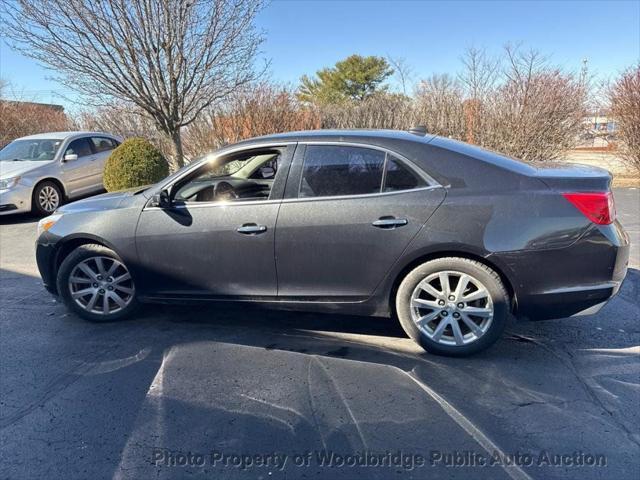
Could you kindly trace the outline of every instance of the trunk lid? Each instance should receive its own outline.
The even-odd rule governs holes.
[[[607,170],[597,167],[585,165],[566,163],[553,163],[536,167],[536,172],[534,176],[543,182],[551,189],[563,192],[606,192],[610,190],[612,175]]]

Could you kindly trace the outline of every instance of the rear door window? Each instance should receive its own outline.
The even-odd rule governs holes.
[[[404,162],[392,154],[380,150],[363,147],[332,145],[308,145],[306,149],[298,197],[321,197],[344,196],[370,194],[410,190],[428,186],[428,182],[413,169]]]
[[[306,150],[299,192],[299,197],[315,197],[357,195],[379,193],[381,189],[384,167],[385,155],[383,151],[359,147],[331,145],[308,145]]]
[[[104,137],[92,137],[91,139],[95,152],[98,153],[113,150],[117,146],[114,140]]]

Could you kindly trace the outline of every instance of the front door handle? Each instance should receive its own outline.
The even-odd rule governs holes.
[[[242,234],[249,235],[254,235],[266,232],[267,231],[267,227],[263,225],[258,225],[254,223],[247,223],[238,228],[237,227],[237,232]]]
[[[386,229],[392,229],[403,226],[408,224],[408,220],[405,218],[386,217],[382,217],[372,223],[374,227]]]

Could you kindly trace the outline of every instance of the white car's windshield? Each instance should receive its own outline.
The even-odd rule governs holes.
[[[23,140],[16,140],[10,143],[0,151],[0,161],[48,161],[53,160],[62,142],[60,139],[45,139],[31,140],[25,139]]]

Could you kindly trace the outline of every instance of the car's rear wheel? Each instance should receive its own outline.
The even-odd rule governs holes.
[[[94,244],[86,244],[77,248],[66,257],[59,268],[57,279],[57,287],[60,294],[67,307],[80,316],[90,321],[108,321],[121,319],[131,314],[138,307],[135,285],[132,277],[127,267],[115,252],[103,246]]]
[[[497,340],[504,329],[509,312],[509,296],[498,274],[484,264],[464,258],[449,257],[429,261],[412,270],[402,281],[396,294],[396,311],[401,324],[406,333],[426,350],[432,353],[453,356],[466,356],[487,348]]]
[[[51,214],[62,204],[63,196],[61,189],[57,184],[51,181],[43,181],[36,186],[33,193],[32,206],[33,212],[42,216],[49,215]]]

